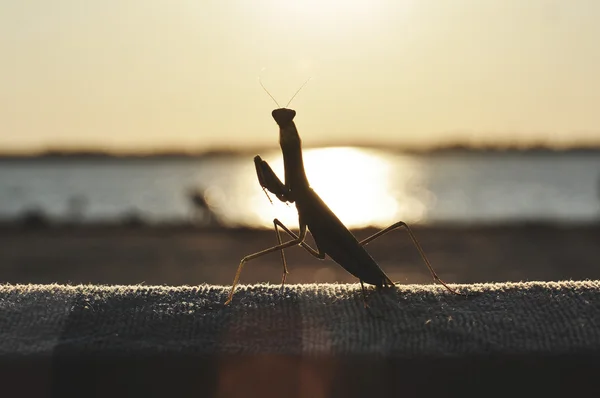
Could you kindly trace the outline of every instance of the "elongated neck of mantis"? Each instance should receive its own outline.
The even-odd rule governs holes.
[[[280,144],[284,158],[285,184],[292,192],[299,189],[305,189],[309,187],[308,181],[305,172],[303,161],[301,145],[301,140],[293,121],[286,126],[280,129]]]

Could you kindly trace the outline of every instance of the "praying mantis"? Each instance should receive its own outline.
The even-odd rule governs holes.
[[[281,181],[267,163],[258,154],[254,159],[258,180],[262,188],[270,192],[282,202],[295,203],[299,218],[299,231],[297,235],[277,219],[273,220],[278,242],[277,245],[246,256],[242,259],[236,272],[230,292],[225,304],[230,304],[244,266],[247,262],[268,254],[280,251],[283,265],[282,288],[283,289],[288,271],[284,253],[284,249],[299,245],[313,256],[322,260],[328,256],[360,281],[364,305],[367,306],[364,283],[374,285],[378,289],[396,286],[364,248],[369,243],[387,233],[399,228],[405,228],[434,279],[441,284],[449,291],[457,295],[464,295],[446,284],[435,272],[413,232],[405,222],[399,221],[361,241],[356,238],[310,186],[304,168],[301,139],[294,122],[296,111],[287,108],[293,99],[309,80],[307,80],[283,109],[260,82],[262,87],[279,107],[272,111],[272,116],[279,127],[279,140],[284,162],[285,183]],[[313,237],[318,249],[313,248],[304,241],[308,230]],[[292,240],[282,243],[279,228],[291,236]]]

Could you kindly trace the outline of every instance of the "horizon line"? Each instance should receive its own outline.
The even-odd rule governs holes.
[[[228,155],[251,153],[262,151],[279,150],[279,145],[265,145],[242,148],[237,147],[219,146],[203,149],[170,148],[134,150],[93,147],[51,147],[35,150],[0,150],[0,158],[22,158],[97,157],[115,158],[124,157],[134,157],[138,158],[151,157],[199,157],[215,155]],[[433,145],[397,145],[349,143],[343,144],[304,145],[303,149],[331,148],[336,147],[350,147],[368,149],[377,149],[392,152],[419,153],[454,152],[547,152],[600,151],[600,144],[586,144],[558,145],[538,142],[527,144],[518,143],[506,144],[475,144],[453,143]]]

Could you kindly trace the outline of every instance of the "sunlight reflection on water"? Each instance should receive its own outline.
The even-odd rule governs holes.
[[[375,150],[346,147],[310,149],[304,150],[304,160],[307,176],[312,188],[317,192],[334,213],[350,228],[373,226],[383,227],[399,220],[410,222],[420,221],[426,216],[427,202],[432,197],[423,187],[423,173],[418,164],[409,157],[384,153]],[[295,205],[283,204],[271,194],[272,205],[268,200],[259,185],[253,163],[250,159],[237,176],[233,196],[239,199],[222,214],[249,225],[271,227],[273,219],[277,218],[290,227],[298,227],[298,217]],[[275,152],[262,157],[269,163],[276,174],[283,180],[283,160],[280,153]]]
[[[340,147],[304,150],[308,177],[315,190],[349,228],[371,224],[382,228],[399,220],[424,224],[447,222],[474,223],[517,222],[542,220],[556,222],[598,222],[600,215],[599,189],[600,185],[600,157],[595,153],[462,153],[402,154],[379,150]],[[81,159],[25,160],[0,162],[0,220],[19,217],[32,211],[42,211],[52,220],[119,221],[137,214],[147,222],[194,222],[200,225],[208,218],[192,199],[189,192],[202,192],[216,215],[213,219],[227,226],[271,226],[271,220],[276,217],[293,227],[298,225],[295,205],[287,206],[274,198],[271,206],[258,184],[251,153],[220,156],[207,156],[200,159]],[[260,154],[283,180],[282,154],[278,149]]]

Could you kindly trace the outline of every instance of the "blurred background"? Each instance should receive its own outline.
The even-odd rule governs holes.
[[[308,78],[312,78],[288,107],[297,110],[296,124],[303,140],[306,171],[311,185],[337,215],[361,239],[401,219],[412,225],[436,271],[449,283],[600,278],[600,50],[600,3],[593,1],[514,0],[445,2],[406,0],[203,1],[85,2],[32,0],[0,4],[0,282],[21,283],[197,284],[202,283],[230,284],[241,257],[276,244],[272,220],[276,217],[294,230],[298,225],[296,208],[266,197],[258,183],[252,158],[259,153],[283,180],[283,163],[278,145],[278,128],[270,113],[277,106],[260,87],[258,77],[282,107]],[[371,243],[367,249],[394,281],[401,283],[431,283],[431,278],[405,232],[399,229]],[[331,260],[318,261],[298,247],[286,250],[290,272],[288,283],[357,281]],[[281,261],[277,253],[252,261],[242,276],[242,283],[281,281]]]

